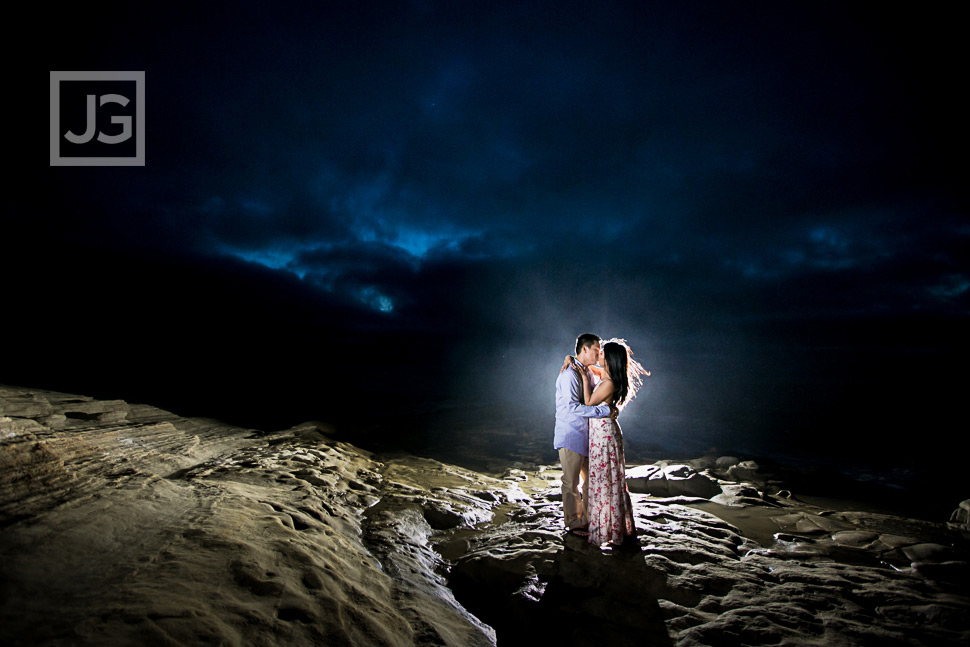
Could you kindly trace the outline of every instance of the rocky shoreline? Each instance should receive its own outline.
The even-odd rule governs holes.
[[[276,433],[246,429],[203,418],[183,418],[151,406],[0,385],[0,642],[7,645],[522,645],[551,640],[580,645],[963,645],[970,641],[970,502],[961,503],[949,523],[835,507],[804,497],[751,462],[728,456],[630,467],[639,537],[623,547],[601,549],[562,533],[557,466],[540,464],[490,475],[406,453],[366,451],[339,438],[327,424],[310,422]]]

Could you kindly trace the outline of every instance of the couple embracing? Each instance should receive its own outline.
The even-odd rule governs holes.
[[[609,544],[619,545],[636,534],[631,501],[626,483],[622,433],[616,416],[635,395],[642,382],[641,375],[650,375],[632,357],[632,353],[623,339],[603,341],[596,334],[584,333],[577,338],[575,356],[567,356],[556,382],[556,415],[554,448],[558,450],[562,469],[562,499],[565,525],[568,532],[585,538],[595,545]]]

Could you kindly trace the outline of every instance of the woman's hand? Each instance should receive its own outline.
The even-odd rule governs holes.
[[[574,365],[573,359],[574,359],[572,355],[567,355],[564,360],[564,362],[560,370],[560,374],[569,367]]]
[[[574,371],[579,375],[584,385],[588,384],[589,377],[585,369],[581,367],[575,363],[571,364],[571,366]]]

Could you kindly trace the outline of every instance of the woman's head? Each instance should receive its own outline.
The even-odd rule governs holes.
[[[639,363],[632,358],[632,352],[624,339],[613,339],[606,342],[602,345],[606,367],[614,384],[614,389],[612,399],[614,405],[619,406],[633,399],[642,384],[641,375],[647,374]]]
[[[625,347],[616,342],[607,342],[603,347],[603,352],[607,369],[614,384],[613,397],[613,404],[617,405],[625,401],[629,388],[627,376],[628,362],[628,358],[627,351]]]

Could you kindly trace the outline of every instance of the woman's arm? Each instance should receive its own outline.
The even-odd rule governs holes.
[[[593,406],[610,402],[614,389],[612,379],[606,378],[598,384],[595,390],[590,394],[588,394],[588,383],[586,384],[587,394],[587,404]]]
[[[568,368],[574,364],[574,357],[570,355],[567,355],[564,360],[563,364],[560,370],[560,374],[561,373]]]

